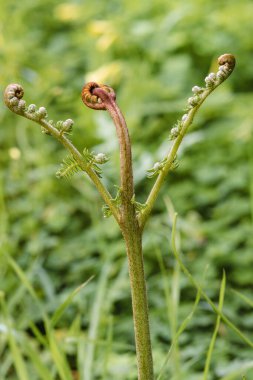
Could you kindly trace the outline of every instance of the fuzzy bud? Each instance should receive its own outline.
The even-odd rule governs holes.
[[[72,129],[74,122],[72,119],[69,119],[65,120],[62,124],[62,131],[66,132],[70,132]]]
[[[208,76],[209,79],[213,81],[217,80],[216,79],[216,74],[214,73],[210,73]]]
[[[188,104],[192,107],[196,106],[197,105],[199,101],[199,97],[197,96],[193,96],[195,97],[190,97],[188,100]]]
[[[219,70],[216,75],[218,76],[216,77],[220,80],[221,80],[225,79],[227,75],[225,71],[223,70]]]
[[[172,139],[176,138],[179,134],[179,129],[176,125],[176,127],[173,127],[171,130],[170,134],[170,138]]]
[[[107,162],[108,161],[108,157],[103,153],[98,153],[95,157],[95,162],[99,164],[103,164]]]
[[[47,135],[51,135],[51,134],[46,128],[42,127],[41,126],[41,131],[42,133]]]
[[[17,106],[19,103],[19,99],[16,97],[14,97],[9,100],[9,104],[12,106]]]
[[[194,94],[198,94],[202,92],[204,90],[200,87],[198,86],[194,86],[192,87],[192,91]]]
[[[217,78],[215,73],[211,73],[205,78],[205,82],[207,86],[207,87],[211,87],[215,85],[215,82]]]
[[[187,120],[188,114],[185,114],[183,115],[181,120],[183,121],[181,122],[185,122]]]
[[[28,113],[35,113],[36,109],[36,105],[35,104],[31,104],[28,106],[28,110],[27,108]]]
[[[221,81],[225,80],[231,73],[234,67],[235,61],[231,63],[231,65],[230,66],[230,62],[226,62],[219,66],[219,68],[217,74],[217,78]],[[220,60],[217,62],[222,62],[225,60],[220,58],[224,57],[223,56],[218,59]]]
[[[45,118],[47,116],[47,112],[45,107],[40,107],[37,112],[38,117],[41,119]]]
[[[19,102],[18,107],[20,111],[24,111],[26,107],[26,103],[25,100],[21,99]]]
[[[153,166],[153,170],[157,170],[156,171],[160,169],[160,162],[156,162]]]

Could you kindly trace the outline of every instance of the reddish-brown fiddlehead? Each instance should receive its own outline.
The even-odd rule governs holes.
[[[96,89],[101,89],[108,93],[111,99],[115,101],[116,99],[116,95],[113,89],[107,85],[99,84],[95,82],[89,82],[83,87],[82,92],[82,99],[84,104],[90,108],[97,110],[106,110],[107,106],[103,101],[96,93]]]

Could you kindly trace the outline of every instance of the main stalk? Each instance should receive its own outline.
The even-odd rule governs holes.
[[[120,194],[119,223],[126,245],[128,261],[131,292],[135,339],[138,370],[138,380],[153,380],[154,378],[148,312],[148,304],[142,250],[142,231],[139,226],[135,206],[133,201],[134,191],[131,146],[128,130],[125,120],[116,102],[116,96],[113,90],[107,86],[92,82],[84,87],[82,94],[82,98],[85,104],[92,108],[99,109],[103,109],[108,111],[115,125],[120,149]]]

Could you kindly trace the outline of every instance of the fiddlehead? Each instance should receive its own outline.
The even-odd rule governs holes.
[[[219,72],[218,71],[217,76],[220,71],[221,72],[223,72],[223,76],[225,80],[233,71],[236,63],[236,61],[235,57],[231,54],[222,54],[218,59],[219,68]],[[222,76],[221,74],[220,76]]]
[[[97,110],[106,110],[108,107],[105,103],[99,96],[96,92],[96,89],[103,89],[114,102],[116,99],[116,95],[113,89],[110,87],[106,85],[97,84],[96,82],[89,82],[83,87],[81,97],[82,95],[82,100],[85,105],[90,108]]]
[[[20,114],[23,114],[24,110],[26,106],[26,101],[22,100],[24,93],[24,91],[21,85],[17,84],[9,84],[6,88],[4,92],[4,101],[6,105],[12,112]]]

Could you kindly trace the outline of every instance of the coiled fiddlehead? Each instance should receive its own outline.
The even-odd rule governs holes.
[[[12,112],[20,114],[23,114],[26,104],[24,100],[22,100],[24,93],[24,91],[21,85],[17,84],[9,84],[6,88],[4,92],[4,101],[6,105]]]
[[[97,92],[97,89],[101,89],[108,93],[108,97],[110,97],[114,102],[116,99],[116,95],[113,89],[110,87],[106,85],[99,84],[95,82],[89,82],[83,87],[81,97],[82,95],[82,100],[84,104],[90,108],[97,110],[105,110],[108,108],[104,101],[99,96],[99,92]]]
[[[219,66],[223,66],[225,70],[226,70],[228,75],[227,76],[231,74],[234,68],[236,63],[236,59],[235,59],[234,55],[230,54],[223,54],[218,58],[218,62]]]

